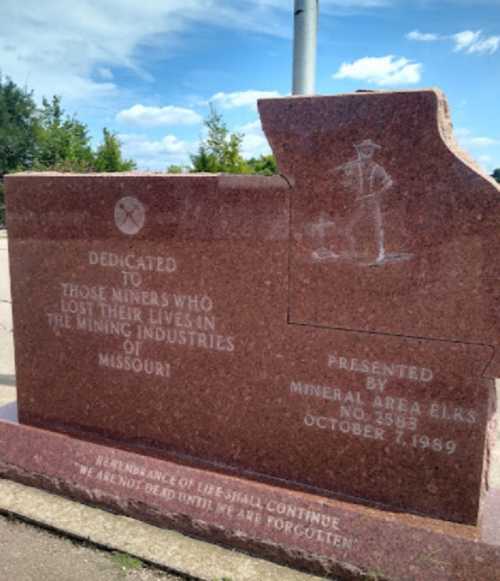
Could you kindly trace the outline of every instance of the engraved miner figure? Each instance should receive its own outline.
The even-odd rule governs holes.
[[[346,235],[348,242],[350,256],[355,259],[359,258],[367,260],[373,263],[382,263],[385,258],[384,235],[384,227],[381,206],[382,194],[391,188],[393,181],[384,168],[373,160],[374,153],[382,148],[368,138],[355,146],[358,158],[335,168],[343,173],[343,185],[355,194],[354,209],[346,225]]]

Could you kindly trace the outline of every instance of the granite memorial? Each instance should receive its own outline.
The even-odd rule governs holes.
[[[209,175],[94,175],[20,174],[6,178],[20,425],[0,421],[0,472],[168,526],[252,550],[300,566],[348,579],[376,570],[391,579],[500,579],[500,531],[490,524],[496,498],[488,476],[495,429],[495,377],[500,376],[500,189],[473,166],[454,144],[445,98],[437,90],[265,99],[259,105],[262,122],[283,176],[267,177]],[[451,562],[415,562],[424,531],[427,544]],[[402,559],[391,562],[395,550]]]

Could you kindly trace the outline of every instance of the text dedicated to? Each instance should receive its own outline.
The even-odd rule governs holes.
[[[121,339],[120,348],[99,350],[95,355],[98,367],[170,379],[172,373],[171,365],[167,360],[143,356],[143,345],[147,343],[159,346],[177,346],[232,354],[236,347],[235,337],[218,332],[214,301],[209,295],[202,293],[185,293],[174,290],[175,276],[178,271],[177,260],[171,256],[144,256],[133,253],[125,254],[89,251],[86,260],[87,266],[102,269],[114,269],[117,273],[117,284],[90,284],[83,282],[60,282],[59,308],[47,312],[47,319],[50,326],[57,335],[69,330],[77,332]],[[160,278],[154,288],[143,288],[143,273],[152,273]]]

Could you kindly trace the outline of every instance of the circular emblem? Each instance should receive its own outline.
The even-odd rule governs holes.
[[[114,211],[114,218],[117,228],[123,233],[129,235],[135,235],[143,228],[145,221],[145,206],[136,198],[131,196],[127,196],[122,198],[116,203]]]

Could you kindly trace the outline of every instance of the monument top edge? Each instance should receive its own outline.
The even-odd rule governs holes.
[[[30,177],[43,178],[49,177],[49,178],[88,177],[113,178],[120,177],[167,177],[178,179],[183,179],[203,177],[210,177],[217,178],[226,174],[218,173],[194,173],[178,174],[163,172],[145,172],[141,171],[121,172],[86,172],[82,173],[70,172],[42,171],[40,172],[26,171],[7,174],[3,177],[9,179]]]
[[[276,102],[288,100],[312,100],[329,99],[345,97],[350,97],[392,95],[414,94],[421,93],[432,93],[439,97],[444,97],[444,91],[438,87],[421,87],[423,88],[407,89],[367,89],[361,88],[351,92],[301,95],[286,95],[275,97],[267,97],[258,99],[258,102]]]

